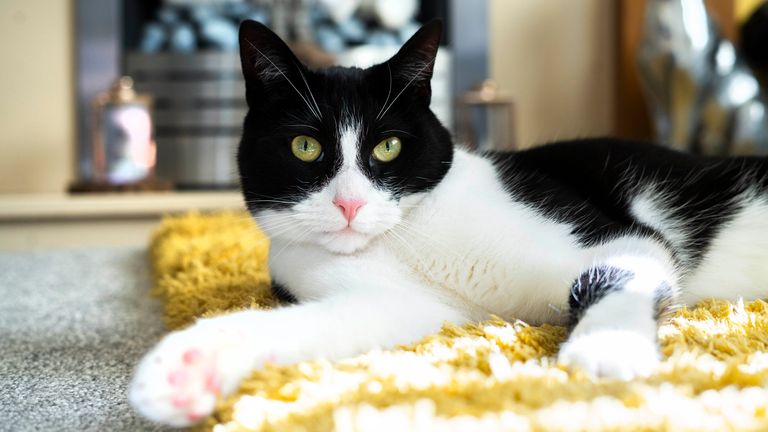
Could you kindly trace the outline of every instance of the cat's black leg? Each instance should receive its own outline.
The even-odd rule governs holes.
[[[297,299],[290,291],[286,286],[274,280],[273,279],[271,289],[273,294],[280,302],[288,304],[294,304],[299,303]]]
[[[632,281],[636,276],[634,272],[626,269],[608,266],[595,266],[581,274],[572,285],[569,301],[569,329],[573,329],[588,310],[592,306],[608,295],[622,291],[628,282]],[[658,321],[667,315],[675,303],[676,297],[670,281],[664,280],[655,289],[654,318]]]
[[[569,306],[571,335],[561,348],[559,359],[562,363],[584,369],[596,375],[624,379],[651,374],[659,360],[657,341],[657,329],[659,318],[664,316],[674,302],[676,291],[675,272],[671,260],[663,253],[656,254],[619,252],[608,256],[578,276],[571,288]]]

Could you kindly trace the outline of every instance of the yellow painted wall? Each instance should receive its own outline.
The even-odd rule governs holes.
[[[73,70],[73,41],[71,0],[0,0],[0,193],[17,192],[56,192],[64,190],[73,173],[74,133]]]
[[[614,0],[490,0],[490,28],[491,32],[490,63],[491,76],[516,100],[517,143],[523,147],[556,139],[610,134],[613,127],[615,37],[613,32]]]

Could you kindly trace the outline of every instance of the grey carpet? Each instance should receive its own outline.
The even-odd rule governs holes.
[[[145,251],[135,249],[101,249],[42,252],[0,253],[0,430],[19,431],[139,431],[160,429],[136,417],[128,405],[125,394],[132,369],[138,359],[163,333],[159,303],[148,295],[150,281]]]

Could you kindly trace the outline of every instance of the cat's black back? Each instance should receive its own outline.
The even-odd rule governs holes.
[[[693,265],[704,255],[711,240],[722,226],[738,212],[743,202],[737,198],[748,192],[765,193],[768,189],[768,159],[760,157],[738,157],[732,158],[696,156],[649,143],[607,138],[596,138],[560,142],[512,153],[495,153],[491,155],[498,167],[502,180],[514,196],[542,210],[555,219],[574,224],[576,232],[585,244],[595,244],[617,236],[635,232],[666,240],[663,234],[637,220],[631,209],[632,200],[641,192],[652,190],[658,200],[673,211],[673,217],[685,221],[696,234],[686,246]]]

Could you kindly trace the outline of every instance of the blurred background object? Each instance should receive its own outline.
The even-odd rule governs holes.
[[[768,88],[768,41],[768,9],[768,0],[754,9],[752,13],[747,12],[748,18],[742,27],[740,32],[742,51],[745,59],[761,81],[762,88]]]
[[[460,95],[457,102],[456,113],[457,119],[456,136],[459,142],[463,142],[471,148],[480,150],[495,149],[515,150],[514,125],[514,106],[512,98],[508,95],[501,92],[497,83],[493,80],[489,79],[483,81],[473,88]]]
[[[86,135],[92,127],[86,114],[84,101],[91,97],[95,88],[84,78],[95,70],[132,76],[137,90],[155,96],[154,119],[156,128],[158,176],[173,182],[178,189],[236,189],[237,181],[234,157],[246,108],[237,48],[238,25],[242,20],[253,19],[266,23],[287,41],[302,61],[315,68],[334,64],[365,66],[386,60],[427,20],[437,17],[445,19],[448,30],[436,64],[433,82],[433,110],[449,128],[453,122],[453,90],[452,33],[460,31],[464,39],[473,40],[472,33],[486,33],[486,15],[474,13],[475,20],[463,20],[461,28],[453,28],[452,12],[468,7],[467,2],[442,0],[231,0],[209,1],[175,0],[130,1],[110,0],[78,0],[77,17],[80,31],[76,48],[80,55],[78,98],[80,102],[78,177],[87,181],[94,176]],[[487,43],[472,47],[469,55],[482,61],[482,66],[464,68],[457,73],[465,80],[477,81],[487,78],[487,53],[478,50],[487,51]],[[112,16],[116,23],[110,32],[103,28],[104,15]],[[113,52],[96,54],[95,46],[103,50],[106,45]],[[472,8],[486,10],[482,1]]]
[[[123,76],[107,90],[99,94],[92,102],[93,125],[91,147],[93,180],[74,183],[69,190],[73,192],[90,191],[152,190],[170,189],[170,183],[160,181],[155,178],[156,149],[152,119],[152,97],[135,93],[132,77]]]
[[[705,7],[703,0],[649,0],[646,5],[644,32],[638,59],[641,80],[646,93],[658,142],[680,149],[706,155],[753,154],[768,154],[768,100],[754,75],[732,43],[723,37]]]
[[[639,139],[655,139],[657,135],[652,121],[651,108],[652,102],[648,100],[642,85],[638,60],[645,32],[646,18],[646,11],[653,0],[619,0],[616,4],[615,24],[616,32],[616,64],[614,80],[615,95],[612,104],[614,111],[614,120],[613,135]],[[724,41],[730,42],[735,49],[735,57],[742,54],[749,65],[753,67],[745,53],[745,40],[740,38],[746,23],[758,10],[766,4],[766,0],[704,0],[703,4],[707,17],[714,25]],[[682,10],[682,23],[672,24],[676,33],[683,34],[687,31],[685,26],[701,20],[702,13],[700,9],[688,7]],[[662,14],[670,15],[672,10],[681,0],[670,0],[666,2],[660,2]],[[757,42],[758,50],[766,50],[766,41]],[[712,68],[716,63],[716,58],[712,57],[706,60]],[[662,33],[657,36],[664,39],[672,37]],[[760,92],[765,94],[765,84],[761,84]],[[692,109],[681,103],[680,109]],[[694,146],[699,147],[701,143],[695,143]]]

